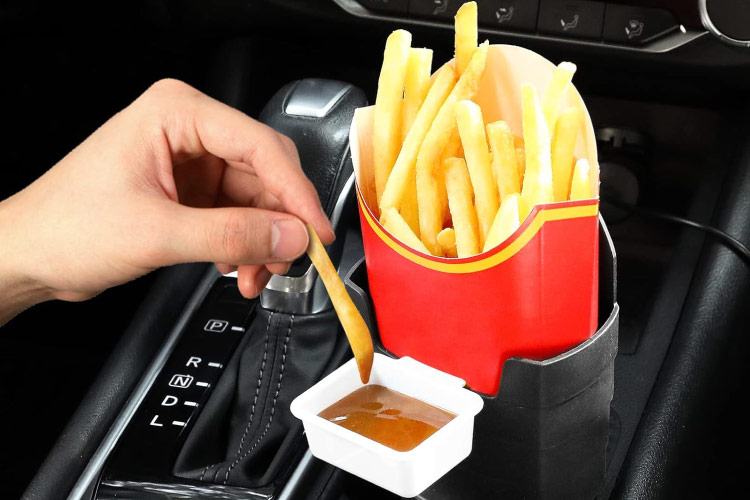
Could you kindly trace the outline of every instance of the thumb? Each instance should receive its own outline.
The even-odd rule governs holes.
[[[308,245],[308,235],[304,224],[296,217],[289,214],[254,208],[237,207],[227,208],[192,208],[178,205],[170,222],[166,240],[173,262],[219,262],[234,265],[250,265],[292,261],[304,253]]]

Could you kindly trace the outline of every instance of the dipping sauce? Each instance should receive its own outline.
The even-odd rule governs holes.
[[[319,413],[319,416],[334,423],[398,451],[409,451],[453,419],[457,415],[380,385],[366,385],[348,395]]]

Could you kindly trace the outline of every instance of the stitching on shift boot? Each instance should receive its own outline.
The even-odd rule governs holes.
[[[267,352],[269,343],[270,325],[275,311],[271,311],[268,318],[266,326],[265,342],[263,360],[259,373],[253,404],[251,410],[251,414],[247,425],[243,433],[240,444],[235,456],[239,456],[242,450],[243,444],[252,423],[259,394],[259,390],[261,386],[262,377],[267,358]],[[209,469],[221,464],[223,462],[217,462],[217,463],[206,465],[198,479],[202,482]],[[214,474],[214,482],[220,469],[219,467]]]
[[[265,436],[270,428],[273,421],[277,402],[281,387],[286,359],[288,343],[290,339],[291,332],[294,321],[294,314],[291,313],[290,320],[285,339],[283,348],[282,361],[277,387],[275,392],[269,419],[262,433],[250,449],[249,449],[240,457],[231,464],[226,472],[223,484],[226,485],[233,469],[253,451],[258,446]]]
[[[242,436],[238,449],[235,455],[237,458],[242,452],[244,443],[254,418],[255,413],[259,396],[259,392],[262,384],[263,373],[265,369],[267,360],[270,334],[270,327],[274,314],[271,310],[266,327],[265,344],[262,362],[257,381],[250,417]]]

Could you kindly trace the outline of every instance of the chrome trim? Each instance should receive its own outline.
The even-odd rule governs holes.
[[[722,33],[713,23],[707,11],[707,0],[699,0],[699,10],[701,22],[702,24],[710,33],[721,41],[730,45],[738,47],[746,48],[750,47],[750,40],[746,41],[734,39]]]
[[[276,500],[288,500],[295,491],[294,491],[301,477],[312,461],[313,455],[308,448],[303,456],[279,494]]]
[[[92,457],[68,496],[68,500],[82,500],[85,493],[98,478],[108,457],[153,384],[174,349],[194,311],[200,306],[213,284],[220,275],[213,265],[209,271],[197,287],[181,315],[155,358],[150,365]]]
[[[331,217],[331,224],[334,230],[335,231],[342,216],[345,204],[350,192],[352,192],[355,181],[355,176],[353,171],[345,184],[334,207]]]
[[[146,481],[117,481],[102,481],[99,493],[101,494],[102,487],[106,487],[106,494],[102,495],[105,499],[116,498],[130,499],[146,497],[150,500],[193,500],[206,499],[229,500],[269,500],[269,494],[260,493],[243,488],[208,483],[199,485],[187,483],[176,483],[168,484]]]
[[[311,290],[318,275],[316,270],[312,264],[302,276],[294,277],[273,274],[264,290],[267,290],[284,293],[306,293]]]
[[[602,42],[556,37],[540,34],[492,29],[480,25],[479,32],[484,34],[508,36],[514,37],[529,41],[541,40],[551,42],[563,42],[573,45],[635,53],[665,53],[691,42],[707,34],[707,31],[690,30],[685,32],[678,31],[643,46],[632,46],[611,44]],[[348,13],[355,16],[373,20],[395,22],[428,27],[434,27],[453,30],[453,26],[449,23],[433,21],[415,18],[406,18],[377,14],[365,8],[355,0],[333,0],[338,6]]]
[[[332,80],[317,79],[313,80],[309,79],[304,79],[293,90],[285,106],[284,113],[289,115],[321,118],[325,117],[336,104],[349,90],[351,86],[343,82]]]

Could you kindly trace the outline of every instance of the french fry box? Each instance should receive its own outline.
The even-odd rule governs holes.
[[[571,202],[560,202],[537,206],[511,237],[494,249],[473,257],[451,259],[425,255],[398,241],[379,223],[372,173],[372,134],[374,107],[356,109],[350,133],[350,140],[370,290],[380,337],[385,348],[397,356],[410,356],[426,364],[464,379],[472,389],[485,394],[497,394],[503,363],[511,357],[541,360],[557,355],[588,339],[597,327],[598,250],[598,198]],[[515,136],[522,136],[521,85],[532,82],[543,96],[556,66],[538,54],[516,46],[494,45],[489,47],[486,69],[474,101],[481,106],[486,124],[501,119],[508,123]],[[587,158],[592,168],[598,170],[596,143],[591,121],[582,99],[573,86],[569,86],[564,103],[583,109],[585,118],[575,149],[576,158]],[[592,192],[598,193],[598,179],[592,179]]]

